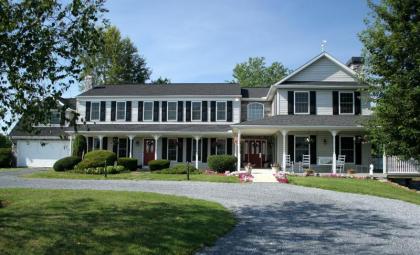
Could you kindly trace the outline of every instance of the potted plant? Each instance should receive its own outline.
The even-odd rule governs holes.
[[[306,170],[305,168],[304,174],[305,172],[305,176],[313,176],[315,172],[313,169],[307,168]]]
[[[252,170],[252,166],[251,163],[248,162],[245,166],[245,171],[249,174],[251,174]]]
[[[356,174],[356,170],[355,170],[351,168],[347,170],[347,174],[352,175]]]
[[[271,167],[274,174],[277,174],[280,170],[280,165],[278,163],[275,163],[271,164]]]

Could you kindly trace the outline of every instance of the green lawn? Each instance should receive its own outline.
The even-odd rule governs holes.
[[[211,246],[215,240],[232,229],[235,223],[233,214],[217,203],[174,196],[137,192],[71,190],[0,189],[0,196],[3,206],[0,210],[0,254],[191,254],[204,246]]]
[[[24,177],[35,178],[53,178],[76,179],[96,179],[103,180],[105,179],[118,180],[122,179],[127,180],[160,180],[181,181],[185,181],[187,177],[182,174],[159,174],[148,172],[130,172],[110,175],[106,178],[102,175],[94,175],[82,174],[74,173],[70,171],[66,172],[56,172],[52,170],[44,171],[32,173],[33,174],[24,175]],[[238,183],[240,178],[232,176],[208,175],[204,174],[195,174],[190,176],[190,180],[193,181],[219,182],[232,183]]]
[[[4,172],[17,171],[25,169],[28,169],[26,168],[0,168],[0,172]]]
[[[388,183],[383,183],[375,180],[365,179],[334,178],[326,177],[312,177],[290,176],[289,174],[288,178],[290,183],[292,184],[310,187],[314,187],[323,189],[339,191],[344,192],[354,193],[371,195],[388,198],[401,200],[420,205],[420,194]]]

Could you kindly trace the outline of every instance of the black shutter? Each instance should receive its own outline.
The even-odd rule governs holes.
[[[316,164],[317,155],[317,150],[316,146],[317,144],[317,140],[315,135],[311,135],[310,138],[310,163],[312,164]]]
[[[226,150],[228,155],[232,155],[232,138],[227,138],[226,142],[227,140],[227,150]]]
[[[361,97],[360,92],[354,92],[354,99],[355,111],[355,115],[360,115],[361,113]]]
[[[85,121],[90,121],[90,114],[91,106],[91,102],[87,101],[86,103],[85,116]]]
[[[294,92],[292,91],[288,91],[288,115],[293,115],[294,113]]]
[[[203,138],[202,141],[202,162],[205,163],[207,162],[208,152],[208,138]]]
[[[335,150],[337,158],[340,153],[339,147],[340,141],[340,136],[337,135],[335,139]]]
[[[91,151],[92,151],[93,147],[93,137],[88,137],[87,144],[88,142],[88,152]]]
[[[166,122],[167,120],[167,101],[162,101],[162,122]]]
[[[108,137],[103,137],[102,146],[103,144],[102,148],[103,150],[107,150],[108,148]]]
[[[288,135],[288,153],[290,156],[291,161],[294,161],[294,136],[292,135]]]
[[[227,104],[227,122],[232,122],[233,120],[233,103],[232,101],[228,101]]]
[[[113,144],[112,151],[116,154],[118,154],[118,137],[113,137]]]
[[[333,115],[338,115],[339,113],[339,95],[338,91],[334,91],[332,92],[333,110]]]
[[[183,138],[178,138],[178,143],[177,147],[178,145],[177,149],[178,148],[177,162],[183,162]]]
[[[131,101],[127,101],[126,104],[126,121],[131,121],[132,104],[132,102]]]
[[[316,91],[310,91],[310,114],[312,115],[316,115]]]
[[[210,105],[211,109],[211,122],[215,122],[216,120],[216,101],[211,101]]]
[[[186,120],[187,122],[191,122],[191,101],[187,101],[186,104]]]
[[[207,122],[208,120],[208,103],[207,101],[203,101],[202,104],[202,122]]]
[[[211,138],[210,141],[210,155],[215,155],[216,153],[216,138]]]
[[[138,104],[138,121],[143,121],[143,101],[139,101]]]
[[[116,117],[116,101],[112,101],[111,104],[111,121],[115,121]]]
[[[168,139],[166,138],[162,138],[162,154],[161,152],[162,159],[167,159],[167,145]],[[155,147],[156,149],[156,146]]]
[[[66,118],[65,117],[65,110],[63,109],[61,110],[60,111],[60,125],[63,126],[65,125]]]
[[[362,161],[362,145],[360,137],[359,139],[356,139],[355,146],[355,154],[356,158],[355,161],[356,165],[361,165]]]
[[[191,158],[192,146],[192,138],[187,138],[186,141],[187,141],[186,148],[186,160],[187,162],[191,162]]]
[[[159,101],[154,101],[154,111],[153,120],[154,122],[158,122],[159,120]]]
[[[105,101],[101,101],[100,104],[100,121],[105,121],[106,119],[106,103]]]
[[[124,139],[126,140],[126,144],[127,148],[125,157],[129,157],[130,153],[131,146],[131,142],[129,138]]]
[[[183,122],[183,101],[178,101],[178,114],[177,119],[178,117],[178,122]]]

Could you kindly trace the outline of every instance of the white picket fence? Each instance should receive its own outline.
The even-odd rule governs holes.
[[[386,161],[386,172],[389,174],[420,174],[420,166],[419,162],[413,159],[407,160],[401,160],[399,157],[395,156],[387,156]]]

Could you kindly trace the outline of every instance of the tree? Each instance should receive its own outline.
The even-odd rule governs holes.
[[[2,134],[0,134],[0,148],[10,148],[12,147],[12,143],[8,137]]]
[[[234,79],[231,81],[234,83],[239,83],[243,87],[267,87],[279,81],[289,73],[289,70],[285,67],[279,62],[273,62],[270,66],[266,66],[265,59],[264,57],[250,57],[247,62],[237,64],[233,70],[233,75]]]
[[[161,85],[164,84],[170,84],[171,82],[169,78],[163,77],[160,76],[158,79],[154,80],[151,81],[151,84]]]
[[[82,157],[84,153],[85,151],[86,153],[86,138],[82,135],[79,134],[78,136],[77,134],[73,142],[72,149],[72,156]]]
[[[377,145],[385,146],[387,154],[398,155],[408,158],[420,159],[420,39],[420,19],[419,15],[420,5],[419,0],[383,0],[378,3],[368,2],[372,12],[371,16],[366,20],[367,28],[360,34],[360,38],[364,45],[365,73],[365,79],[371,84],[370,89],[373,96],[373,111],[374,119],[367,124],[370,140]]]
[[[81,63],[80,56],[87,53],[91,54],[99,49],[101,43],[99,36],[101,31],[100,26],[106,22],[101,15],[106,11],[103,7],[104,0],[75,0],[69,1],[65,4],[49,0],[24,0],[20,1],[2,0],[0,5],[0,126],[5,131],[21,116],[21,124],[25,129],[32,130],[32,123],[47,123],[51,113],[45,109],[55,108],[57,100],[75,81],[80,80]]]
[[[139,55],[137,49],[129,38],[121,38],[121,32],[114,26],[110,26],[101,34],[104,44],[101,50],[92,55],[87,54],[82,58],[83,60],[84,67],[82,75],[83,78],[88,75],[92,76],[93,83],[99,85],[106,85],[131,84],[138,83],[142,84],[150,78],[151,70],[146,65],[145,59]],[[83,89],[84,85],[82,82],[81,89]]]

